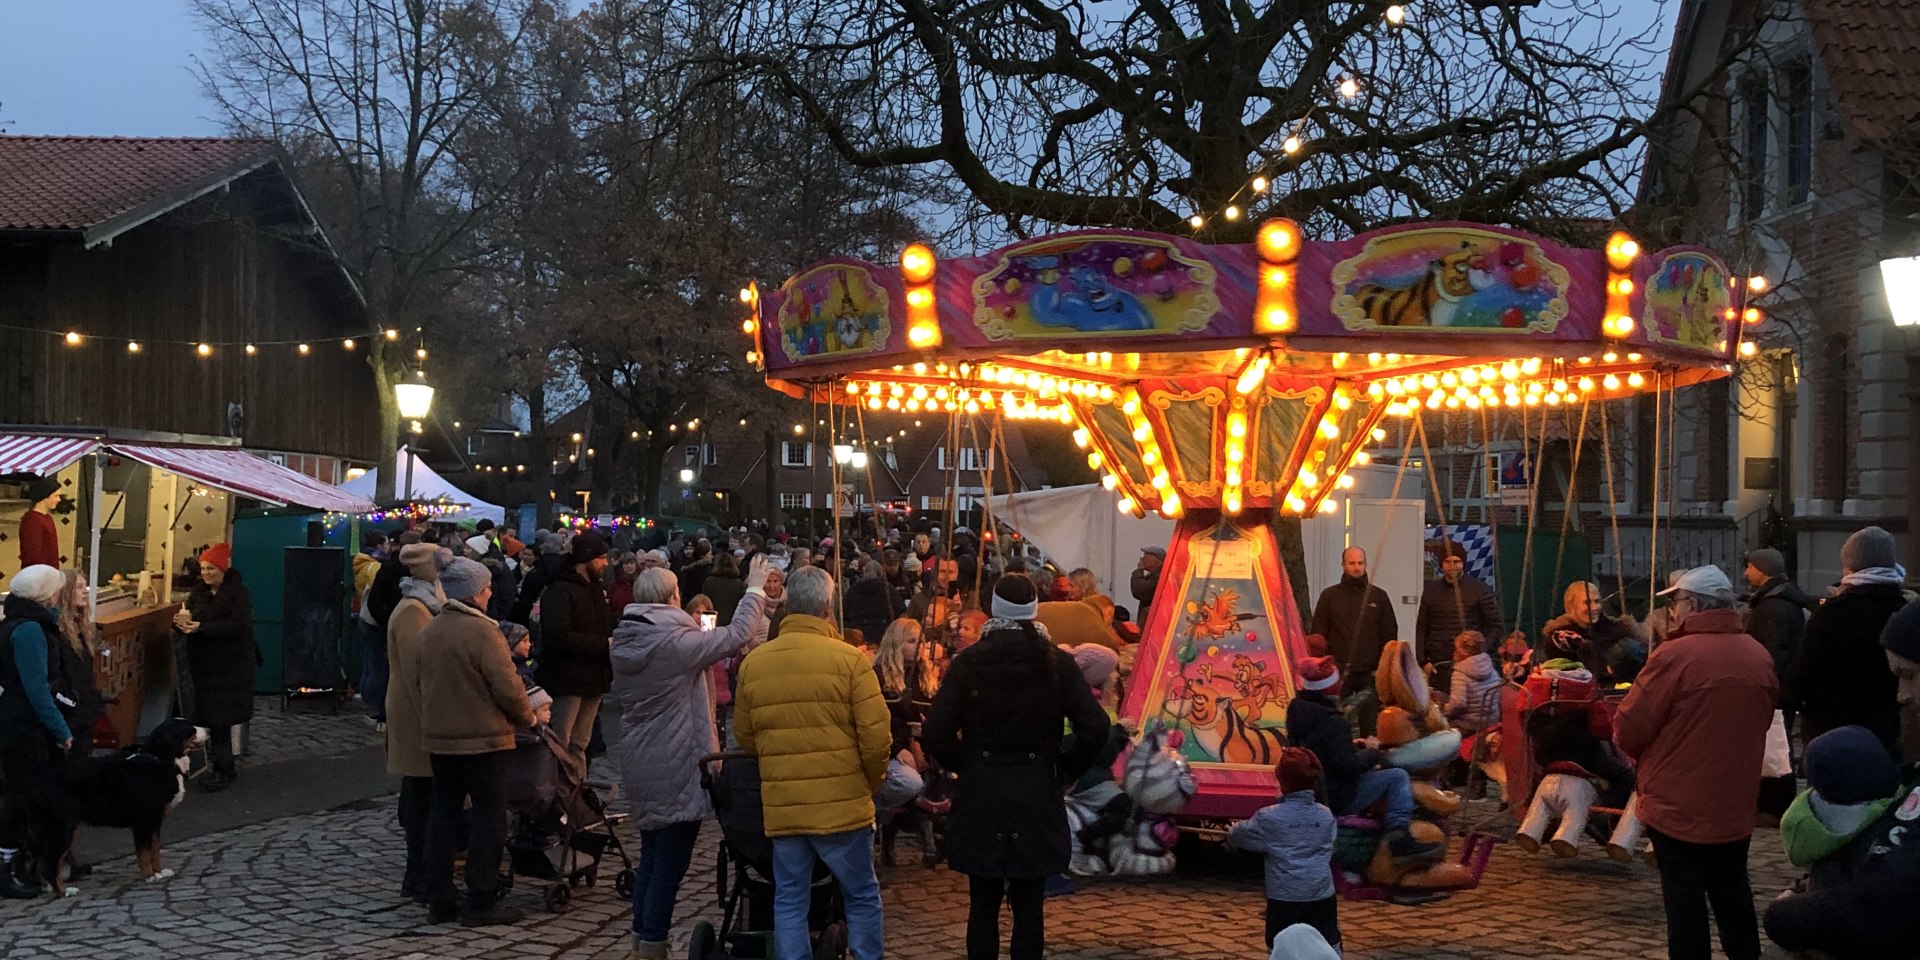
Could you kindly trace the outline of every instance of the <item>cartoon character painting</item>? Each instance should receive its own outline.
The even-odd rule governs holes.
[[[1183,255],[1170,239],[1131,235],[1077,234],[1020,244],[1001,253],[997,262],[974,281],[975,322],[993,340],[1180,333],[1204,329],[1219,309],[1212,264]]]
[[[779,345],[791,363],[882,350],[890,334],[889,303],[886,291],[863,266],[849,263],[828,263],[796,276],[783,287],[785,297],[779,308]]]
[[[1438,227],[1390,232],[1370,238],[1359,253],[1337,263],[1332,273],[1335,292],[1332,308],[1348,329],[1415,327],[1434,330],[1504,328],[1551,331],[1567,313],[1568,271],[1532,241],[1495,232],[1468,228]]]
[[[1236,571],[1218,579],[1199,578],[1190,583],[1175,630],[1172,654],[1163,662],[1157,701],[1142,720],[1166,722],[1185,732],[1181,750],[1190,761],[1234,765],[1272,765],[1287,742],[1284,733],[1285,710],[1293,686],[1269,631],[1272,623],[1254,570]]]
[[[1727,269],[1706,253],[1688,251],[1669,255],[1660,262],[1645,282],[1646,291],[1643,323],[1649,336],[1656,339],[1706,350],[1722,349],[1726,336],[1726,312],[1731,304]]]

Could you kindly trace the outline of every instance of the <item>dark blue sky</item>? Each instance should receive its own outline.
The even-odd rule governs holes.
[[[219,135],[223,129],[193,72],[192,57],[207,47],[187,0],[0,0],[0,128],[9,134],[156,135]],[[1627,20],[1642,24],[1659,0],[1616,0]],[[1670,22],[1678,0],[1667,0],[1662,18]],[[1410,4],[1418,16],[1418,1]]]

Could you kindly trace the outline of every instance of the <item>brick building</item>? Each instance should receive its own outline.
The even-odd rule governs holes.
[[[1769,541],[1789,552],[1803,586],[1818,588],[1837,578],[1839,542],[1859,527],[1877,523],[1900,536],[1910,567],[1920,573],[1908,520],[1915,506],[1915,436],[1920,433],[1920,330],[1893,327],[1877,265],[1883,257],[1916,253],[1920,143],[1912,123],[1920,114],[1920,6],[1900,0],[1805,0],[1772,4],[1750,0],[1685,0],[1680,9],[1664,95],[1672,99],[1704,86],[1707,110],[1681,116],[1657,132],[1633,227],[1651,246],[1694,241],[1723,252],[1738,274],[1762,274],[1771,288],[1757,301],[1767,319],[1750,331],[1760,350],[1733,378],[1678,393],[1672,413],[1671,510],[1697,529],[1678,533],[1730,548],[1719,561],[1736,566],[1738,550]],[[1644,432],[1654,410],[1637,410],[1632,430]]]

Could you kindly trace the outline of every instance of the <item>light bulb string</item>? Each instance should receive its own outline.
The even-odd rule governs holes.
[[[232,341],[134,337],[117,335],[98,335],[88,333],[81,329],[55,330],[32,326],[0,323],[0,330],[41,335],[57,339],[64,339],[76,335],[82,344],[89,341],[98,341],[112,343],[134,343],[146,345],[200,347],[242,347],[290,346],[345,343],[350,342],[371,341],[382,335],[378,329],[357,335],[343,335],[307,338],[238,340]]]

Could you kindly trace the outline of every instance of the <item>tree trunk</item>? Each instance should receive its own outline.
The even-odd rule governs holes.
[[[658,438],[667,436],[664,423],[652,430],[654,439],[648,440],[640,451],[640,461],[637,466],[641,503],[653,505],[656,510],[663,513],[668,512],[668,506],[663,498],[664,492],[662,479],[665,459],[675,444],[670,438],[664,442]]]
[[[1271,529],[1276,542],[1276,548],[1294,594],[1294,599],[1303,624],[1311,620],[1311,601],[1305,561],[1301,522],[1299,518],[1276,517],[1271,523]]]
[[[394,357],[402,345],[376,335],[370,339],[369,362],[375,377],[378,424],[377,450],[381,459],[376,462],[377,476],[374,501],[381,504],[393,503],[399,478],[395,476],[397,458],[400,416],[393,388],[399,378],[405,375],[404,365],[395,362]]]
[[[552,471],[549,459],[546,400],[544,385],[536,385],[529,390],[524,398],[528,408],[529,428],[526,434],[529,460],[535,487],[536,524],[539,529],[545,529],[552,521],[554,510]],[[532,531],[524,531],[522,540],[532,542]]]

